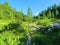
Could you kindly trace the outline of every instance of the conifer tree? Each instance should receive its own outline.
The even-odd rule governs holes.
[[[56,16],[57,16],[59,12],[58,11],[56,8]]]
[[[51,17],[54,18],[54,14],[53,11]]]
[[[51,18],[51,11],[49,11],[47,15],[48,18]]]
[[[33,16],[32,12],[30,8],[28,8],[27,14],[29,18],[30,21],[32,21],[32,16]]]

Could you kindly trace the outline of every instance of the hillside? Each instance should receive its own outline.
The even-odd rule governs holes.
[[[30,8],[28,8],[28,14],[26,15],[22,12],[16,11],[16,10],[11,8],[7,2],[4,4],[0,4],[0,45],[60,45],[60,6],[58,5],[54,5],[48,8],[48,9],[43,11],[36,16],[33,16],[32,12]]]

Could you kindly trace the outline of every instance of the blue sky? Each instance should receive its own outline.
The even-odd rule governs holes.
[[[60,0],[0,0],[0,3],[3,3],[8,2],[11,7],[16,9],[17,11],[21,11],[21,8],[26,15],[27,13],[27,9],[30,7],[34,15],[36,15],[43,10],[47,9],[48,7],[53,5],[54,4],[59,4],[60,2]]]

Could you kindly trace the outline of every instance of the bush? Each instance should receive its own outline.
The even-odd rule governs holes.
[[[43,19],[39,21],[38,20],[37,25],[44,25],[45,27],[48,26],[54,22],[50,22],[52,21],[49,19]]]
[[[10,30],[17,29],[21,26],[20,25],[19,23],[10,23],[6,26],[4,26],[5,28],[4,29],[6,30]]]

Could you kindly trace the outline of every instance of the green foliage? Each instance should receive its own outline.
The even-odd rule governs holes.
[[[51,19],[51,12],[49,11],[47,15],[49,19],[50,17]]]
[[[48,17],[50,20],[51,18],[57,18],[58,19],[59,18],[60,19],[60,11],[59,10],[60,9],[60,6],[55,4],[53,6],[47,8],[47,10],[45,10],[40,13],[39,14],[38,16],[36,16],[36,19],[37,19],[37,17],[41,17],[39,19],[43,19],[43,18]],[[42,18],[41,18],[42,17]]]
[[[30,22],[31,21],[32,21],[33,18],[31,17],[33,16],[32,12],[30,8],[28,8],[27,14]]]
[[[26,45],[28,37],[28,33],[30,33],[32,39],[31,40],[31,45],[60,45],[60,28],[56,28],[56,27],[52,30],[51,28],[52,32],[50,31],[49,33],[48,30],[46,28],[51,24],[56,23],[60,23],[60,10],[59,12],[60,7],[55,5],[51,7],[50,6],[47,10],[43,11],[41,11],[43,12],[38,14],[40,15],[33,17],[33,16],[32,12],[30,8],[28,8],[27,15],[23,14],[22,10],[21,12],[16,11],[16,10],[11,8],[7,2],[4,4],[0,4],[0,29],[1,27],[0,32],[0,45]],[[41,31],[40,28],[40,27],[43,26],[44,28],[45,33],[38,32]],[[39,30],[33,30],[34,25],[35,26],[38,28],[39,26]],[[31,24],[31,26],[28,25]],[[48,33],[46,33],[47,30]],[[59,20],[58,18],[59,16]]]
[[[52,11],[52,16],[50,17],[54,18],[54,13]]]
[[[35,31],[32,38],[32,42],[31,45],[58,45],[56,44],[60,45],[59,41],[60,42],[59,38],[60,40],[60,28],[56,28],[56,26],[52,32],[48,32],[47,34],[43,34],[36,32]]]
[[[10,23],[6,26],[3,27],[5,28],[0,31],[0,41],[1,41],[0,45],[4,45],[2,44],[6,45],[4,44],[9,45],[26,45],[27,39],[27,30],[24,29],[20,24],[21,23],[16,22],[18,23]]]
[[[4,4],[0,4],[0,29],[1,27],[0,32],[0,45],[26,45],[27,39],[27,30],[25,30],[22,26],[22,24],[23,18],[24,20],[26,16],[21,12],[19,12],[15,10],[12,9],[7,2]],[[23,41],[22,42],[22,40],[23,40]]]
[[[19,23],[9,23],[6,27],[5,25],[5,30],[9,30],[18,29],[19,27]]]
[[[57,9],[56,8],[56,17],[59,13]]]
[[[42,25],[46,27],[47,26],[48,26],[54,22],[51,22],[51,20],[47,18],[46,18],[44,19],[43,19],[37,22],[37,25]]]
[[[46,16],[45,12],[41,13],[43,14],[43,18],[46,18]]]
[[[32,17],[32,12],[30,8],[28,8],[27,16],[28,15],[30,17]]]

